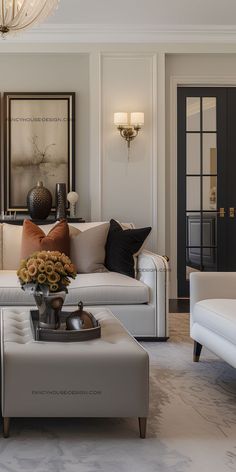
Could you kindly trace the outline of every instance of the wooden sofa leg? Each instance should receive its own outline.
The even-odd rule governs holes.
[[[146,417],[144,418],[139,418],[139,424],[140,438],[145,439],[146,437],[147,422],[147,418]]]
[[[9,437],[10,423],[10,418],[8,417],[4,417],[3,420],[3,436],[4,438],[8,438]]]
[[[193,359],[194,362],[198,362],[199,360],[202,348],[202,345],[196,341],[194,341]]]

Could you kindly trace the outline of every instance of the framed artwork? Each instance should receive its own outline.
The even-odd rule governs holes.
[[[55,207],[55,191],[56,183],[66,182],[68,192],[75,190],[75,93],[4,93],[4,211],[27,212],[26,198],[29,191],[40,181],[49,189],[53,197],[53,207]]]

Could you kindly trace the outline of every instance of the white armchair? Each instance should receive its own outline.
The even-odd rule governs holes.
[[[234,367],[236,367],[236,273],[228,272],[202,272],[200,273],[192,273],[190,277],[190,311],[191,315],[190,322],[190,334],[194,341],[194,349],[193,360],[198,363],[202,348],[204,346]]]

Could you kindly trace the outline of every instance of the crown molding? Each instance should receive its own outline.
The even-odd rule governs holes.
[[[236,25],[223,26],[221,25],[183,25],[179,26],[173,25],[135,25],[95,24],[52,24],[46,23],[23,33],[11,36],[5,39],[6,43],[77,43],[199,43],[236,43]]]

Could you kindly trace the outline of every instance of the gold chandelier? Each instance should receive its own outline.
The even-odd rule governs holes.
[[[60,0],[0,0],[0,33],[5,36],[11,33],[16,33],[32,27],[35,24],[47,18],[58,5]]]

